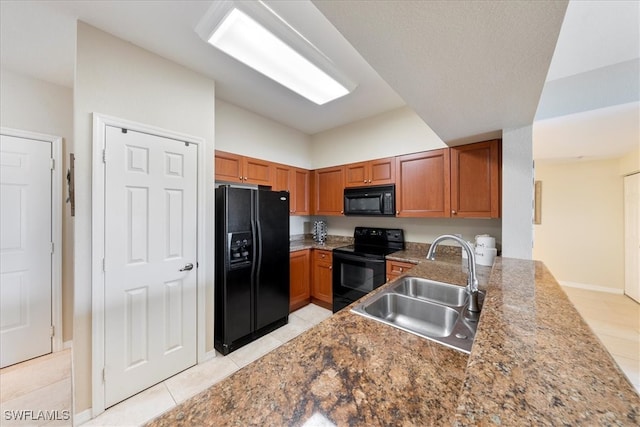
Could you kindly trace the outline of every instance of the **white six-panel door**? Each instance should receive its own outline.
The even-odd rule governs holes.
[[[120,127],[106,126],[105,181],[105,407],[110,406],[191,366],[196,363],[196,283],[197,183],[197,145],[129,130],[125,133]]]
[[[0,368],[52,352],[52,350],[52,180],[52,142],[0,135],[0,334]]]

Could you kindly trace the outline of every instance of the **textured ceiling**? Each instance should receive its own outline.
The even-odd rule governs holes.
[[[332,1],[314,0],[315,4],[358,51],[421,118],[448,144],[476,135],[532,124],[567,5],[567,1],[547,2],[519,2],[391,1]]]

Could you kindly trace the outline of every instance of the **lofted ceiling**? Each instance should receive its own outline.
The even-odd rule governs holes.
[[[213,2],[202,0],[191,1],[139,0],[120,1],[100,0],[63,0],[21,1],[1,0],[0,5],[0,60],[3,67],[69,87],[73,86],[76,20],[80,20],[216,80],[216,97],[311,135],[318,132],[408,105],[449,145],[499,133],[502,129],[529,125],[535,120],[548,121],[547,134],[562,126],[563,120],[555,120],[556,115],[566,116],[575,127],[576,117],[586,112],[574,107],[558,111],[557,103],[546,102],[557,109],[536,115],[540,100],[553,100],[553,94],[566,94],[569,80],[586,72],[627,64],[621,75],[633,75],[638,60],[638,2],[574,2],[560,1],[549,2],[461,1],[265,0],[267,4],[330,58],[341,71],[358,85],[354,93],[322,106],[313,104],[228,57],[202,41],[193,30]],[[622,111],[611,109],[616,103],[630,103],[639,97],[631,87],[632,96],[605,103],[592,102],[588,109],[602,108],[603,121]],[[634,128],[629,110],[622,109],[630,128]],[[585,134],[579,149],[590,145]],[[628,86],[620,85],[620,93],[629,93]],[[534,133],[534,152],[538,143],[536,136],[544,133]],[[594,122],[593,114],[585,119]]]

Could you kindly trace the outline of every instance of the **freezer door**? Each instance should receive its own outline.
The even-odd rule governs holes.
[[[289,304],[289,193],[258,190],[256,194],[256,232],[257,248],[255,292],[256,320],[256,330],[288,316]]]
[[[243,247],[251,247],[253,238],[251,217],[252,207],[252,195],[251,190],[225,187],[221,187],[216,190],[216,249],[215,318],[214,329],[216,349],[224,354],[228,353],[228,347],[235,341],[252,333],[255,320],[253,316],[251,292],[252,288],[252,273],[255,267],[254,254],[239,260],[234,258],[233,253],[242,256]],[[243,240],[248,240],[249,245],[244,245]]]

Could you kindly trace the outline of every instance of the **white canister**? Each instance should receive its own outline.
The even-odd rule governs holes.
[[[492,266],[495,258],[497,254],[497,248],[492,248],[477,246],[475,250],[476,265],[488,266]]]
[[[485,235],[478,235],[475,237],[476,243],[476,247],[493,248],[495,248],[495,238],[487,234],[483,234]]]

